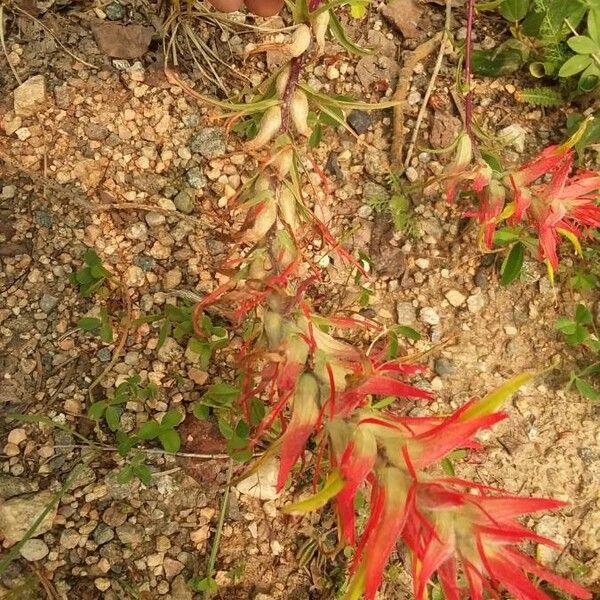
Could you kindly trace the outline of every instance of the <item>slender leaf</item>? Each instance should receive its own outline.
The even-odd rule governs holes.
[[[516,242],[504,260],[501,269],[501,278],[500,280],[502,285],[506,286],[513,282],[520,274],[524,261],[524,254],[525,250],[524,245],[520,242]]]

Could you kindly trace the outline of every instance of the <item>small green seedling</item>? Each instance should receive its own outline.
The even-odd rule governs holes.
[[[143,424],[138,431],[137,435],[141,440],[148,441],[158,439],[163,449],[167,452],[174,453],[178,452],[181,446],[181,439],[179,434],[175,428],[184,420],[184,415],[180,410],[172,409],[164,414],[160,423],[154,420],[151,420]]]
[[[120,428],[120,419],[122,412],[122,405],[130,401],[151,399],[157,395],[157,388],[155,384],[150,383],[145,387],[140,386],[140,378],[137,374],[126,379],[125,381],[118,385],[113,396],[104,400],[97,401],[90,406],[88,412],[88,417],[96,421],[105,420],[107,425],[112,432],[117,432]]]
[[[113,342],[114,337],[112,324],[106,308],[102,307],[100,310],[99,317],[83,317],[77,321],[77,325],[80,330],[98,335],[102,342],[109,344]]]
[[[253,454],[249,446],[249,439],[250,427],[255,427],[262,421],[266,413],[265,405],[259,398],[253,397],[248,400],[249,424],[244,418],[240,418],[236,405],[240,394],[240,388],[227,383],[218,383],[210,386],[201,398],[193,407],[193,414],[199,419],[206,420],[212,415],[216,418],[219,430],[227,442],[227,451],[232,458],[241,462],[248,460]]]
[[[592,352],[595,357],[589,365],[578,371],[572,371],[567,387],[569,390],[573,385],[582,396],[594,402],[600,401],[600,392],[597,384],[593,386],[593,379],[597,381],[600,374],[600,341],[593,317],[589,309],[584,304],[579,304],[576,308],[574,319],[560,318],[555,324],[555,328],[563,334],[568,344],[572,346],[580,346]]]
[[[152,474],[149,468],[145,463],[145,455],[141,452],[136,452],[128,463],[121,469],[117,475],[117,482],[121,484],[129,483],[134,477],[138,478],[144,485],[149,486],[152,482]]]
[[[111,273],[102,264],[101,260],[97,254],[93,249],[88,249],[84,254],[84,266],[74,273],[70,274],[70,281],[79,288],[79,292],[82,297],[89,297],[95,294],[106,298],[109,294],[109,290],[106,284],[111,277]]]

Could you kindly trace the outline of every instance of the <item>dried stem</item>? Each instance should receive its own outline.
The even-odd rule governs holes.
[[[468,0],[467,7],[467,26],[465,46],[465,81],[467,88],[467,92],[465,100],[465,121],[464,125],[467,132],[471,137],[472,133],[472,125],[473,99],[471,82],[472,64],[472,43],[473,21],[475,0]]]

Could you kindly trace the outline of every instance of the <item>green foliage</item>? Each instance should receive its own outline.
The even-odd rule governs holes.
[[[99,317],[82,317],[77,323],[78,328],[85,332],[89,332],[99,336],[102,342],[109,344],[113,342],[113,330],[110,318],[106,308],[102,307],[99,313]]]
[[[259,425],[266,413],[266,408],[262,400],[257,397],[250,397],[247,401],[249,422],[239,414],[239,400],[241,393],[240,387],[226,383],[217,383],[210,386],[200,399],[192,407],[194,416],[203,420],[210,418],[215,418],[219,430],[227,442],[227,452],[234,459],[241,462],[248,460],[253,455],[249,445],[250,428]]]
[[[474,71],[481,74],[495,76],[516,70],[522,64],[529,61],[531,74],[537,77],[557,77],[564,81],[569,79],[573,81],[574,93],[587,93],[596,89],[600,80],[600,6],[595,2],[576,0],[502,0],[497,7],[500,13],[510,24],[514,39],[509,40],[493,51],[474,51]],[[525,90],[519,94],[522,100],[543,106],[555,106],[561,104],[561,94],[549,94],[546,87],[543,91]],[[526,46],[528,52],[518,52],[515,43]]]
[[[121,469],[117,475],[117,483],[124,484],[128,483],[135,478],[138,478],[144,485],[149,486],[152,481],[152,474],[149,468],[145,463],[145,455],[141,452],[137,452],[132,457],[128,463]]]
[[[141,426],[136,435],[143,441],[158,440],[165,452],[175,453],[179,451],[181,444],[181,440],[179,434],[175,428],[184,420],[184,415],[180,410],[172,409],[165,413],[162,418],[160,423],[154,420],[148,421]]]
[[[506,286],[513,282],[520,274],[523,265],[525,253],[525,245],[521,242],[516,242],[506,256],[501,267],[501,276],[500,281],[502,285]]]
[[[79,288],[79,292],[82,297],[89,297],[96,293],[102,297],[108,296],[109,292],[108,288],[106,284],[112,274],[102,264],[101,260],[97,254],[93,249],[88,249],[84,254],[84,265],[76,272],[71,274],[69,278],[71,282]]]
[[[538,106],[548,107],[561,106],[564,102],[563,96],[559,91],[549,87],[537,87],[535,88],[525,88],[517,91],[515,95],[518,101],[527,103]]]
[[[562,333],[566,341],[570,346],[579,347],[585,354],[588,365],[580,369],[572,371],[567,388],[575,387],[581,396],[593,402],[600,402],[600,341],[596,324],[590,310],[583,304],[578,304],[573,318],[559,318],[555,324],[555,329]]]

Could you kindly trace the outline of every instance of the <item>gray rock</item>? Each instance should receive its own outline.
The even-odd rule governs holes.
[[[90,123],[85,129],[85,133],[90,140],[101,141],[105,140],[108,136],[110,132],[106,126],[96,123]]]
[[[198,114],[194,113],[191,113],[184,115],[182,120],[187,127],[195,127],[199,124],[200,120],[200,118]]]
[[[116,533],[109,526],[104,523],[100,523],[94,531],[93,534],[93,539],[98,545],[102,545],[107,543],[114,539]]]
[[[40,301],[40,309],[46,313],[50,313],[56,306],[58,302],[58,298],[44,292]]]
[[[123,19],[126,15],[126,10],[124,6],[118,2],[112,2],[105,7],[104,11],[108,20],[113,21],[118,21]]]
[[[185,214],[190,214],[193,212],[195,205],[194,199],[192,198],[190,194],[182,190],[176,195],[174,199],[174,203],[177,209],[181,212]],[[189,173],[197,168],[188,170],[188,180],[189,178]]]
[[[204,188],[207,184],[207,180],[199,167],[193,167],[187,171],[186,175],[186,179],[188,183],[192,188],[196,189],[200,189]],[[177,202],[177,196],[174,201]],[[186,192],[180,192],[181,194]]]
[[[99,349],[96,355],[99,361],[105,363],[109,362],[111,359],[112,355],[111,351],[107,348],[103,347],[104,348]]]
[[[171,585],[171,600],[193,600],[194,596],[190,588],[189,588],[183,575],[178,575],[173,581]]]
[[[347,118],[347,122],[350,127],[359,135],[365,133],[372,124],[371,118],[368,112],[362,110],[354,109],[349,114]]]
[[[41,226],[47,227],[51,227],[53,225],[54,221],[53,215],[49,212],[45,210],[39,210],[34,212],[34,219],[35,223]]]
[[[431,307],[425,307],[421,309],[419,314],[420,320],[426,324],[431,325],[438,325],[440,322],[440,317],[438,313]]]
[[[435,373],[441,377],[444,377],[452,374],[455,372],[455,368],[451,360],[449,360],[442,357],[434,360],[434,369]]]
[[[476,286],[482,289],[484,289],[488,286],[489,282],[488,277],[488,269],[484,267],[479,267],[475,272],[473,280]]]
[[[215,158],[224,154],[226,150],[226,144],[224,132],[223,128],[213,127],[203,128],[192,138],[190,145],[191,150],[200,154],[206,158],[210,159]]]
[[[96,471],[87,465],[84,465],[81,469],[78,475],[75,479],[72,484],[73,489],[84,487],[92,483],[96,480]]]
[[[29,529],[53,501],[54,495],[51,491],[46,490],[33,495],[15,497],[0,503],[0,536],[4,537],[5,545],[11,546],[21,540]],[[53,506],[47,513],[35,531],[32,537],[40,535],[50,530],[57,512],[57,507]]]
[[[174,360],[179,359],[183,356],[183,350],[174,338],[167,337],[164,343],[161,347],[157,352],[158,359],[164,362],[169,362]]]
[[[409,302],[398,302],[396,307],[397,315],[397,320],[398,324],[403,325],[412,325],[416,323],[417,319],[417,312],[415,307]]]
[[[325,168],[328,173],[336,177],[341,179],[343,177],[343,173],[339,165],[338,158],[338,154],[333,151],[329,153],[326,163]]]
[[[13,497],[31,493],[38,491],[39,487],[37,482],[28,480],[8,474],[0,473],[0,499],[5,500]]]
[[[363,190],[363,197],[368,201],[380,201],[378,202],[386,201],[389,197],[387,189],[383,186],[371,181],[367,181],[364,185]]]
[[[153,270],[156,264],[154,258],[144,255],[140,255],[142,256],[137,256],[134,260],[135,265],[139,267],[144,271],[148,272]]]
[[[60,546],[66,549],[73,549],[77,547],[81,541],[82,537],[77,530],[73,529],[65,529],[62,533],[59,540]]]
[[[29,562],[33,562],[41,560],[47,556],[49,552],[49,549],[47,545],[43,540],[32,538],[26,541],[20,549],[20,553],[23,558]]]

